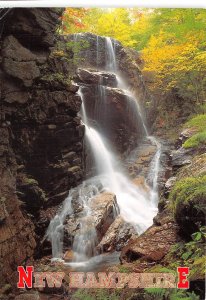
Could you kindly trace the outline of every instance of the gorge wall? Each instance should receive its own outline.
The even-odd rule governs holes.
[[[69,71],[61,60],[53,58],[50,54],[55,42],[54,34],[62,9],[13,9],[8,13],[6,18],[2,21],[3,31],[1,38],[1,88],[0,137],[1,141],[0,156],[0,197],[1,201],[0,214],[0,283],[9,282],[16,285],[17,266],[27,264],[33,259],[40,239],[44,234],[49,222],[48,214],[42,215],[49,207],[59,204],[63,200],[72,186],[76,186],[82,179],[84,170],[83,163],[83,141],[84,129],[77,114],[80,108],[81,102],[80,97],[76,94],[77,88],[71,84],[68,78]],[[58,78],[59,69],[63,70],[66,78]]]
[[[54,215],[59,205],[65,198],[71,188],[81,183],[85,175],[84,138],[84,128],[78,115],[81,104],[81,99],[78,93],[78,87],[76,83],[83,82],[88,90],[90,99],[98,80],[97,68],[101,68],[99,62],[105,63],[105,49],[102,43],[102,58],[94,59],[97,36],[85,34],[86,44],[85,49],[76,56],[73,37],[59,37],[55,40],[55,31],[62,13],[62,9],[33,9],[13,9],[8,12],[5,18],[1,20],[3,29],[0,42],[1,60],[0,73],[1,85],[0,96],[1,100],[0,123],[0,203],[0,284],[9,283],[16,285],[17,277],[16,269],[18,265],[28,265],[33,259],[51,251],[50,245],[41,248],[41,242],[50,221]],[[105,75],[106,80],[110,81],[108,90],[111,95],[109,99],[114,105],[118,126],[114,128],[114,144],[121,155],[137,142],[141,135],[142,127],[136,136],[131,129],[135,124],[125,127],[123,108],[121,102],[122,96],[111,76]],[[146,92],[141,79],[141,74],[135,63],[125,49],[117,43],[118,61],[122,76],[126,77],[132,89],[137,90],[141,100],[145,99]],[[124,138],[129,135],[131,143],[125,143]],[[103,41],[99,36],[100,46]],[[84,67],[90,70],[85,72]],[[76,73],[77,67],[81,68]],[[83,56],[83,60],[78,59]]]

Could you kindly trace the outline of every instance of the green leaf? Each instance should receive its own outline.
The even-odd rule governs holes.
[[[201,232],[197,232],[192,234],[192,238],[194,241],[198,241],[201,240],[202,236]]]
[[[191,256],[193,252],[192,251],[188,251],[188,252],[183,253],[182,257],[181,255],[182,259],[186,260]]]

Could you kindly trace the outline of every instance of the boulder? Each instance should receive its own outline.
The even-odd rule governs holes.
[[[170,195],[170,199],[172,202],[174,210],[174,215],[177,222],[180,227],[180,232],[183,236],[190,237],[192,233],[199,231],[202,226],[205,226],[205,221],[206,211],[205,207],[206,199],[206,175],[195,177],[187,177],[182,179],[176,183]]]
[[[119,251],[127,244],[128,240],[132,237],[137,236],[136,232],[132,225],[124,221],[122,217],[119,215],[110,226],[106,232],[102,239],[98,245],[97,248],[100,252],[104,252]]]
[[[9,58],[17,62],[34,61],[38,60],[38,56],[37,56],[34,54],[28,49],[22,46],[22,45],[14,36],[10,35],[5,38],[2,49],[2,53],[3,57]]]
[[[101,85],[112,87],[117,87],[117,82],[116,75],[114,74],[102,71],[96,71],[84,69],[80,69],[80,67],[77,72],[78,78],[78,80],[84,83],[90,84]]]
[[[37,68],[36,62],[32,61],[27,61],[21,62],[15,61],[9,58],[10,59],[5,58],[3,62],[3,67],[5,72],[9,75],[18,79],[23,83],[25,87],[29,87],[32,86],[33,81],[40,76],[40,72],[38,66]]]
[[[74,254],[72,250],[69,250],[65,252],[64,257],[65,262],[69,262],[73,261],[74,255]]]
[[[74,203],[75,209],[75,215],[70,217],[66,222],[65,229],[65,247],[71,247],[71,242],[75,236],[81,233],[85,230],[85,235],[87,231],[92,231],[95,229],[98,241],[102,239],[108,229],[115,219],[115,213],[114,208],[116,205],[116,198],[114,194],[107,192],[103,192],[93,198],[90,203],[90,207],[91,213],[85,215],[83,210],[83,206],[75,205]],[[84,224],[85,225],[80,228],[80,224]],[[77,196],[77,200],[73,201],[79,201]]]
[[[183,143],[189,138],[197,132],[197,129],[195,128],[187,128],[181,132],[178,140],[178,143],[181,147]]]
[[[91,203],[92,217],[93,223],[97,231],[97,233],[99,237],[104,235],[109,227],[111,225],[115,218],[115,213],[114,208],[117,204],[116,200],[116,196],[112,193],[107,192],[103,192],[94,198]]]
[[[172,164],[173,168],[177,169],[186,165],[191,164],[192,154],[192,153],[191,149],[185,149],[182,147],[176,150],[173,150],[171,154]]]
[[[171,246],[175,244],[178,239],[177,230],[177,226],[172,220],[167,220],[167,222],[160,226],[153,225],[149,229],[136,239],[130,240],[127,246],[123,248],[121,253],[120,260],[123,262],[131,262],[136,260],[141,259],[152,262],[157,262],[161,260],[168,252]]]

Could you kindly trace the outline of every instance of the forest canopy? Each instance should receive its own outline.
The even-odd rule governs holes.
[[[67,8],[62,18],[62,27],[61,32],[65,34],[84,32],[89,32],[100,35],[109,36],[118,40],[125,46],[133,48],[141,52],[144,63],[144,67],[143,71],[153,77],[153,84],[150,85],[150,90],[165,97],[171,93],[176,93],[178,97],[188,100],[200,106],[205,99],[206,78],[205,74],[206,66],[206,10],[202,9],[149,9],[127,8],[104,9],[98,8],[87,9],[83,8]]]

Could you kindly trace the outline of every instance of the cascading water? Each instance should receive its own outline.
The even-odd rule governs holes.
[[[107,59],[106,70],[116,73],[117,69],[117,65],[115,51],[115,45],[113,45],[112,39],[110,37],[106,37],[105,40],[105,50],[106,50],[105,52],[107,56]]]
[[[151,162],[150,167],[148,178],[148,179],[151,183],[152,188],[150,192],[151,194],[151,202],[154,207],[157,207],[158,203],[158,176],[160,165],[161,147],[161,145],[154,136],[149,136],[148,139],[150,139],[152,143],[156,146],[157,150]]]
[[[46,234],[52,245],[52,255],[54,259],[60,259],[62,258],[63,248],[63,244],[64,226],[64,222],[67,215],[71,215],[73,212],[72,205],[71,203],[74,191],[74,189],[71,189],[68,196],[65,200],[62,208],[51,221]]]
[[[83,209],[82,218],[80,224],[80,230],[73,240],[74,262],[88,261],[91,256],[95,255],[95,248],[98,242],[95,228],[89,227],[88,222],[91,212],[90,206],[95,195],[101,192],[97,187],[95,180],[97,178],[104,190],[108,190],[116,195],[118,205],[118,209],[114,209],[114,216],[119,212],[125,221],[131,223],[136,229],[139,234],[145,230],[152,224],[153,218],[157,210],[158,193],[157,184],[161,146],[155,138],[149,136],[139,105],[137,101],[130,92],[125,90],[125,84],[121,77],[117,73],[117,62],[115,52],[115,43],[109,38],[105,38],[105,52],[107,56],[106,70],[115,74],[118,82],[118,88],[124,89],[128,99],[128,105],[131,106],[131,110],[135,119],[141,119],[143,129],[146,138],[150,140],[158,148],[151,163],[150,174],[152,181],[151,188],[149,193],[133,184],[130,179],[123,171],[122,167],[115,157],[114,153],[112,153],[110,145],[105,140],[101,133],[96,129],[92,127],[87,116],[87,110],[85,106],[84,95],[84,88],[80,87],[78,92],[82,100],[82,103],[80,115],[85,126],[85,138],[90,147],[94,160],[97,177],[89,179],[89,183],[85,182],[75,189],[78,193],[78,201],[82,203]],[[52,244],[52,254],[54,258],[62,258],[64,222],[67,216],[73,214],[72,206],[73,188],[65,201],[62,209],[54,218],[51,222],[47,231],[47,236]],[[102,101],[103,105],[106,97],[106,89],[100,81],[97,91],[98,100],[95,104],[98,105],[98,101]],[[98,120],[98,114],[103,112],[99,112],[97,106],[95,112],[95,116]],[[97,38],[97,51],[98,53],[99,41]],[[97,65],[99,60],[99,56],[97,52]],[[83,188],[87,185],[87,191]]]
[[[94,196],[98,194],[98,188],[93,184],[91,184],[87,186],[87,190],[84,189],[85,184],[83,182],[82,188],[79,189],[79,200],[81,200],[83,207],[83,216],[79,225],[80,225],[80,229],[79,233],[75,237],[73,242],[74,258],[76,262],[83,261],[87,260],[87,258],[93,256],[95,253],[95,247],[97,243],[97,236],[96,231],[94,227],[90,226],[90,220],[91,214],[90,201]]]

